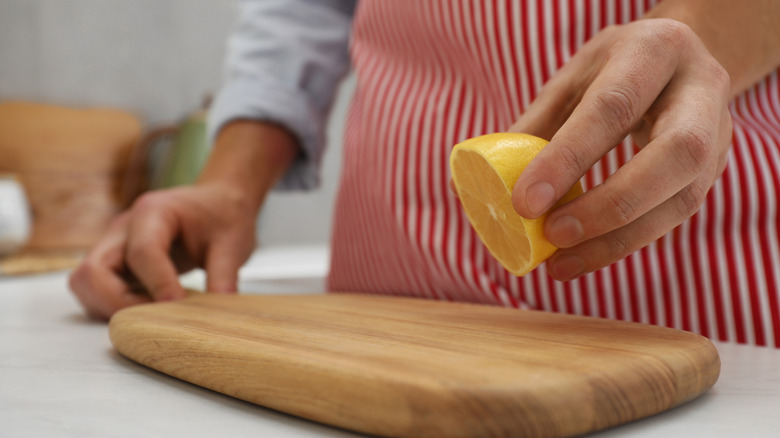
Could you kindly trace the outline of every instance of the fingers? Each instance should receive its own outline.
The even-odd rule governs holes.
[[[89,316],[96,319],[107,320],[117,311],[127,307],[152,301],[148,295],[136,293],[123,280],[120,276],[100,262],[89,260],[85,260],[79,267],[74,270],[69,279],[69,288],[79,300]]]
[[[207,282],[207,291],[215,293],[236,293],[238,286],[238,271],[246,259],[240,257],[236,250],[237,245],[232,245],[228,242],[220,242],[214,244],[209,253],[206,260]]]
[[[687,187],[695,180],[704,176],[711,184],[725,165],[725,157],[731,135],[730,118],[724,97],[728,92],[728,79],[700,70],[695,73],[676,78],[671,81],[644,116],[653,129],[642,128],[647,133],[649,142],[641,151],[600,185],[576,200],[552,212],[546,222],[546,235],[555,246],[569,247],[627,225]]]
[[[578,104],[553,137],[549,145],[534,159],[516,182],[513,192],[513,204],[518,213],[525,217],[537,218],[548,210],[604,155],[639,125],[644,115],[671,80],[676,70],[677,60],[667,54],[666,40],[654,41],[648,38],[633,41],[629,46],[611,52]],[[559,95],[571,94],[566,85],[555,91]],[[535,109],[532,118],[545,110]],[[551,96],[550,101],[557,100]]]
[[[521,116],[507,131],[529,134],[546,139],[551,139],[568,118],[581,99],[583,93],[595,72],[592,65],[581,69],[576,68],[584,62],[578,62],[584,57],[576,57],[571,62],[563,67],[547,82],[541,92]]]
[[[687,219],[696,212],[706,196],[710,184],[706,179],[702,178],[627,226],[619,228],[596,239],[587,240],[571,248],[558,250],[547,262],[547,270],[552,277],[561,281],[571,280],[581,275],[597,270],[625,257],[655,241]]]
[[[602,66],[600,60],[594,59],[595,51],[591,49],[592,44],[584,47],[568,62],[557,71],[544,86],[540,93],[528,107],[520,118],[507,131],[530,134],[546,139],[551,139],[569,117],[582,98],[585,91],[596,76]],[[594,41],[604,38],[615,29],[607,28],[595,37]]]
[[[666,113],[658,125],[670,125],[664,118],[674,118],[675,126],[668,126],[668,131],[662,132],[632,159],[601,184],[574,201],[551,212],[545,223],[545,234],[554,245],[564,248],[573,246],[585,240],[599,236],[629,224],[682,190],[702,175],[711,181],[715,178],[720,154],[719,147],[719,136],[721,119],[718,107],[699,112],[697,107],[684,109],[685,103],[680,102],[681,110]],[[694,96],[681,96],[684,101],[694,102]]]
[[[553,244],[565,249],[558,251],[549,261],[549,271],[555,279],[566,280],[608,265],[623,258],[659,238],[694,214],[702,204],[713,182],[724,169],[731,136],[731,120],[726,106],[718,108],[718,103],[703,96],[696,96],[696,88],[686,84],[687,92],[676,90],[658,101],[660,106],[668,105],[654,121],[657,136],[631,160],[603,183],[576,200],[551,212],[545,224],[545,233]]]
[[[512,129],[534,133],[555,131],[548,146],[537,155],[516,182],[513,191],[513,206],[524,217],[535,218],[549,212],[545,222],[545,234],[554,245],[563,248],[550,261],[549,271],[555,278],[567,279],[613,263],[665,234],[697,211],[713,182],[724,169],[731,136],[731,122],[727,107],[730,85],[728,76],[694,33],[685,25],[669,20],[648,20],[606,30],[593,39],[545,86],[545,90]],[[602,184],[569,203],[549,211],[588,170],[626,137],[630,132],[642,149]],[[587,88],[572,110],[571,99],[577,99],[576,87]]]
[[[122,276],[124,269],[124,253],[128,218],[126,214],[113,221],[103,238],[91,249],[82,262],[71,274],[69,278],[69,288],[81,303],[88,315],[94,318],[107,320],[117,311],[125,307],[150,301],[148,296],[134,292],[131,285],[125,282]]]
[[[141,302],[175,300],[187,296],[179,281],[179,272],[202,266],[207,270],[208,288],[213,291],[227,293],[237,291],[238,270],[254,249],[255,211],[244,208],[242,203],[233,202],[219,186],[181,188],[147,193],[136,201],[131,209],[114,222],[105,236],[94,246],[81,266],[75,270],[70,280],[72,290],[90,314],[100,318],[108,318],[119,309]]]
[[[140,199],[133,208],[133,216],[128,227],[128,240],[125,255],[127,265],[132,272],[146,288],[151,296],[156,301],[167,301],[179,299],[187,296],[180,284],[177,270],[170,256],[171,245],[176,237],[179,229],[176,217],[167,210],[156,208],[157,199],[152,196]]]

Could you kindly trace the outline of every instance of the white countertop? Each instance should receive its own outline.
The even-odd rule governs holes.
[[[252,405],[166,376],[136,364],[118,355],[110,345],[105,324],[91,321],[84,317],[77,303],[67,290],[65,272],[36,276],[0,279],[0,437],[128,437],[185,436],[190,437],[243,436],[294,437],[348,437],[357,435]],[[683,437],[776,437],[780,431],[780,350],[718,343],[722,366],[720,379],[711,391],[693,402],[653,417],[599,433],[593,436]],[[321,247],[267,249],[257,252],[241,273],[241,290],[251,293],[320,293],[324,287],[323,278],[327,265],[327,250]],[[187,286],[197,287],[202,284],[203,274],[195,272],[182,278]]]

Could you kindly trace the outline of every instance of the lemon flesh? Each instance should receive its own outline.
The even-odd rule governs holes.
[[[524,219],[514,210],[511,200],[512,189],[517,179],[531,161],[547,144],[546,140],[531,135],[516,133],[496,133],[473,138],[457,144],[453,149],[450,160],[453,182],[467,217],[480,239],[496,260],[513,275],[522,276],[534,269],[553,254],[558,249],[544,237],[543,228],[546,214],[536,219]],[[557,205],[567,202],[582,194],[581,186],[578,182]]]

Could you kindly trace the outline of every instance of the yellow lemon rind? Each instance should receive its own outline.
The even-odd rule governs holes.
[[[532,158],[547,145],[547,141],[530,135],[517,133],[496,133],[473,138],[460,143],[453,148],[450,161],[453,181],[460,197],[466,194],[457,169],[456,162],[459,153],[474,153],[481,158],[503,183],[505,191],[500,195],[511,204],[511,195],[513,186]],[[484,234],[489,226],[497,226],[493,224],[479,225],[483,222],[475,220],[475,210],[463,204],[465,213],[475,231],[490,253],[513,275],[522,276],[533,270],[555,253],[557,248],[546,239],[543,231],[546,214],[534,219],[521,219],[525,234],[523,239],[527,239],[527,243],[519,242],[509,242],[510,245],[529,246],[525,259],[528,261],[519,266],[507,259],[497,250],[498,242],[494,244]],[[559,203],[559,205],[573,199],[583,193],[579,182]]]

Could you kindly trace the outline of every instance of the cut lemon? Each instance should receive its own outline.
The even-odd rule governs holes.
[[[557,248],[546,239],[543,232],[545,215],[535,219],[526,219],[519,215],[512,206],[511,197],[514,184],[529,163],[548,144],[546,140],[531,135],[515,133],[496,133],[473,138],[457,144],[453,149],[450,159],[453,182],[464,210],[472,226],[489,251],[508,271],[517,276],[525,275],[551,256]],[[568,202],[583,193],[579,182],[560,200],[558,205]]]

